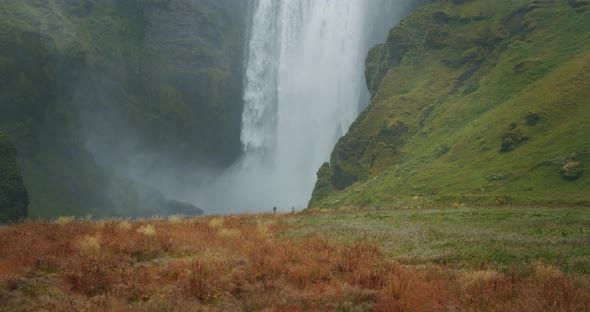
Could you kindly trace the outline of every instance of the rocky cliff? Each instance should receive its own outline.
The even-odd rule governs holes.
[[[434,2],[416,11],[390,31],[387,41],[371,49],[366,62],[366,80],[372,96],[371,103],[334,147],[330,160],[318,172],[318,180],[310,204],[311,208],[352,206],[369,207],[420,207],[462,205],[481,205],[590,204],[590,177],[584,174],[584,165],[590,163],[590,128],[587,121],[590,117],[590,37],[587,32],[590,21],[590,2],[583,0],[559,1],[536,1],[454,0]]]
[[[232,162],[240,150],[239,133],[241,110],[241,79],[245,14],[245,2],[226,0],[137,0],[133,1],[97,0],[72,1],[68,0],[5,0],[0,5],[0,129],[13,137],[18,148],[26,185],[31,196],[30,215],[35,216],[53,216],[61,214],[129,215],[159,212],[159,205],[146,203],[142,198],[161,198],[154,189],[139,185],[122,174],[123,168],[131,166],[141,157],[147,167],[184,163],[188,166],[205,162],[213,166],[223,167]]]
[[[5,222],[17,221],[27,217],[29,200],[27,191],[24,186],[22,177],[16,157],[16,149],[11,139],[0,131],[0,223]]]

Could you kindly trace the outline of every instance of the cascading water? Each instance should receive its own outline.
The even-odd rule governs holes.
[[[317,168],[328,159],[330,151],[338,137],[344,133],[357,114],[359,97],[362,93],[364,50],[362,42],[367,8],[366,1],[353,0],[293,1],[259,0],[254,3],[253,19],[247,64],[242,133],[241,137],[249,166],[258,166],[267,173],[265,179],[272,182],[273,190],[265,195],[279,206],[305,205],[311,192]]]
[[[398,19],[407,0],[251,0],[251,22],[246,64],[243,121],[241,134],[244,156],[241,162],[197,191],[198,200],[206,209],[221,213],[232,211],[261,211],[276,206],[285,210],[291,207],[302,208],[307,205],[315,180],[315,173],[322,163],[329,160],[330,152],[338,138],[345,133],[358,113],[359,105],[369,102],[364,79],[364,59],[370,44],[383,39],[386,32]]]

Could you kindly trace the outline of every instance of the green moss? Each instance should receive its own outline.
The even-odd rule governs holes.
[[[558,172],[563,161],[590,151],[588,140],[590,111],[587,100],[590,96],[590,38],[585,30],[590,21],[590,15],[558,1],[509,1],[474,0],[461,2],[436,2],[416,11],[391,31],[387,42],[369,54],[370,73],[384,73],[381,80],[367,79],[370,89],[379,84],[371,103],[335,147],[330,164],[334,174],[339,170],[357,179],[349,179],[344,188],[335,187],[329,195],[314,203],[313,207],[363,206],[414,206],[413,197],[425,198],[421,206],[470,205],[495,205],[496,196],[509,196],[514,205],[561,204],[590,204],[589,178],[583,174],[573,182],[563,179]],[[390,55],[392,48],[400,49],[393,39],[401,39],[403,47],[400,62],[381,62],[379,56]],[[444,35],[431,33],[433,25],[443,25]],[[405,131],[390,133],[387,129],[403,123]]]
[[[24,186],[22,177],[16,157],[16,150],[12,141],[8,136],[0,131],[0,222],[6,222],[17,221],[26,218],[28,214],[28,208],[29,200],[27,191]]]
[[[325,162],[320,168],[317,173],[317,178],[316,183],[314,189],[314,193],[312,196],[313,199],[317,201],[322,199],[326,197],[329,193],[333,191],[332,180],[332,171],[328,162]],[[310,202],[308,206],[313,206],[314,202]]]
[[[370,50],[366,59],[365,66],[365,73],[366,83],[370,92],[373,97],[378,90],[386,72],[388,68],[387,61],[388,57],[385,53],[389,50],[387,50],[382,43],[381,45],[377,45]]]

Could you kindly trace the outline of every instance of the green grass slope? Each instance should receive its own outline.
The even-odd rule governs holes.
[[[391,31],[386,43],[373,48],[367,59],[367,83],[373,97],[372,102],[335,146],[329,164],[325,164],[318,173],[318,180],[309,207],[376,206],[390,207],[401,206],[427,207],[440,205],[551,204],[590,204],[590,177],[583,172],[584,165],[590,164],[590,33],[590,1],[511,1],[473,0],[469,1],[439,1],[417,10]]]

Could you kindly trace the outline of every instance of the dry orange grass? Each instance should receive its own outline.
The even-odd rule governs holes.
[[[489,270],[473,271],[458,271],[439,266],[407,267],[388,259],[377,244],[361,241],[346,245],[314,236],[295,238],[284,235],[286,224],[280,220],[290,217],[275,215],[140,221],[103,221],[99,227],[96,222],[26,223],[0,229],[0,310],[21,311],[47,310],[52,311],[180,311],[193,310],[216,311],[328,311],[332,310],[363,311],[588,311],[590,307],[590,282],[587,276],[566,275],[554,267],[538,263],[504,273]]]

